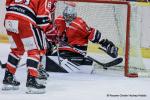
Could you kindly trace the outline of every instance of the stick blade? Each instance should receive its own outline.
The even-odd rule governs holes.
[[[117,58],[114,60],[110,62],[104,64],[104,68],[106,68],[117,65],[121,63],[122,63],[123,59],[124,58],[118,57],[120,58]]]

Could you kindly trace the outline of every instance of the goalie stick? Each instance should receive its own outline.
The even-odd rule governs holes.
[[[115,59],[111,61],[106,63],[102,63],[89,56],[86,56],[91,60],[92,60],[102,66],[103,66],[104,69],[108,69],[106,68],[117,65],[123,61],[124,60],[120,57]]]
[[[78,49],[70,45],[64,41],[60,40],[60,42],[70,47],[77,52],[90,60],[91,60],[102,66],[103,66],[104,69],[108,69],[106,68],[120,64],[123,60],[124,59],[120,57],[113,60],[109,62],[105,63],[100,62],[97,60],[89,56],[86,56],[86,53],[81,51],[81,50]]]

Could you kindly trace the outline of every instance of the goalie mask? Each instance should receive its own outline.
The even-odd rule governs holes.
[[[66,6],[63,12],[63,16],[66,22],[70,23],[72,21],[77,17],[77,12],[75,11],[75,7],[70,6]]]

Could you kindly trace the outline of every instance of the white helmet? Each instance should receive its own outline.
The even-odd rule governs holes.
[[[75,9],[75,7],[67,5],[64,10],[63,12],[63,16],[65,20],[65,21],[70,22],[73,20],[77,17],[77,13]]]

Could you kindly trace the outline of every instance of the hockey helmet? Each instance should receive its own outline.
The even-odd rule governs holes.
[[[63,12],[63,16],[66,22],[70,22],[76,18],[77,17],[77,13],[75,9],[75,7],[68,5],[67,5],[64,10]]]

